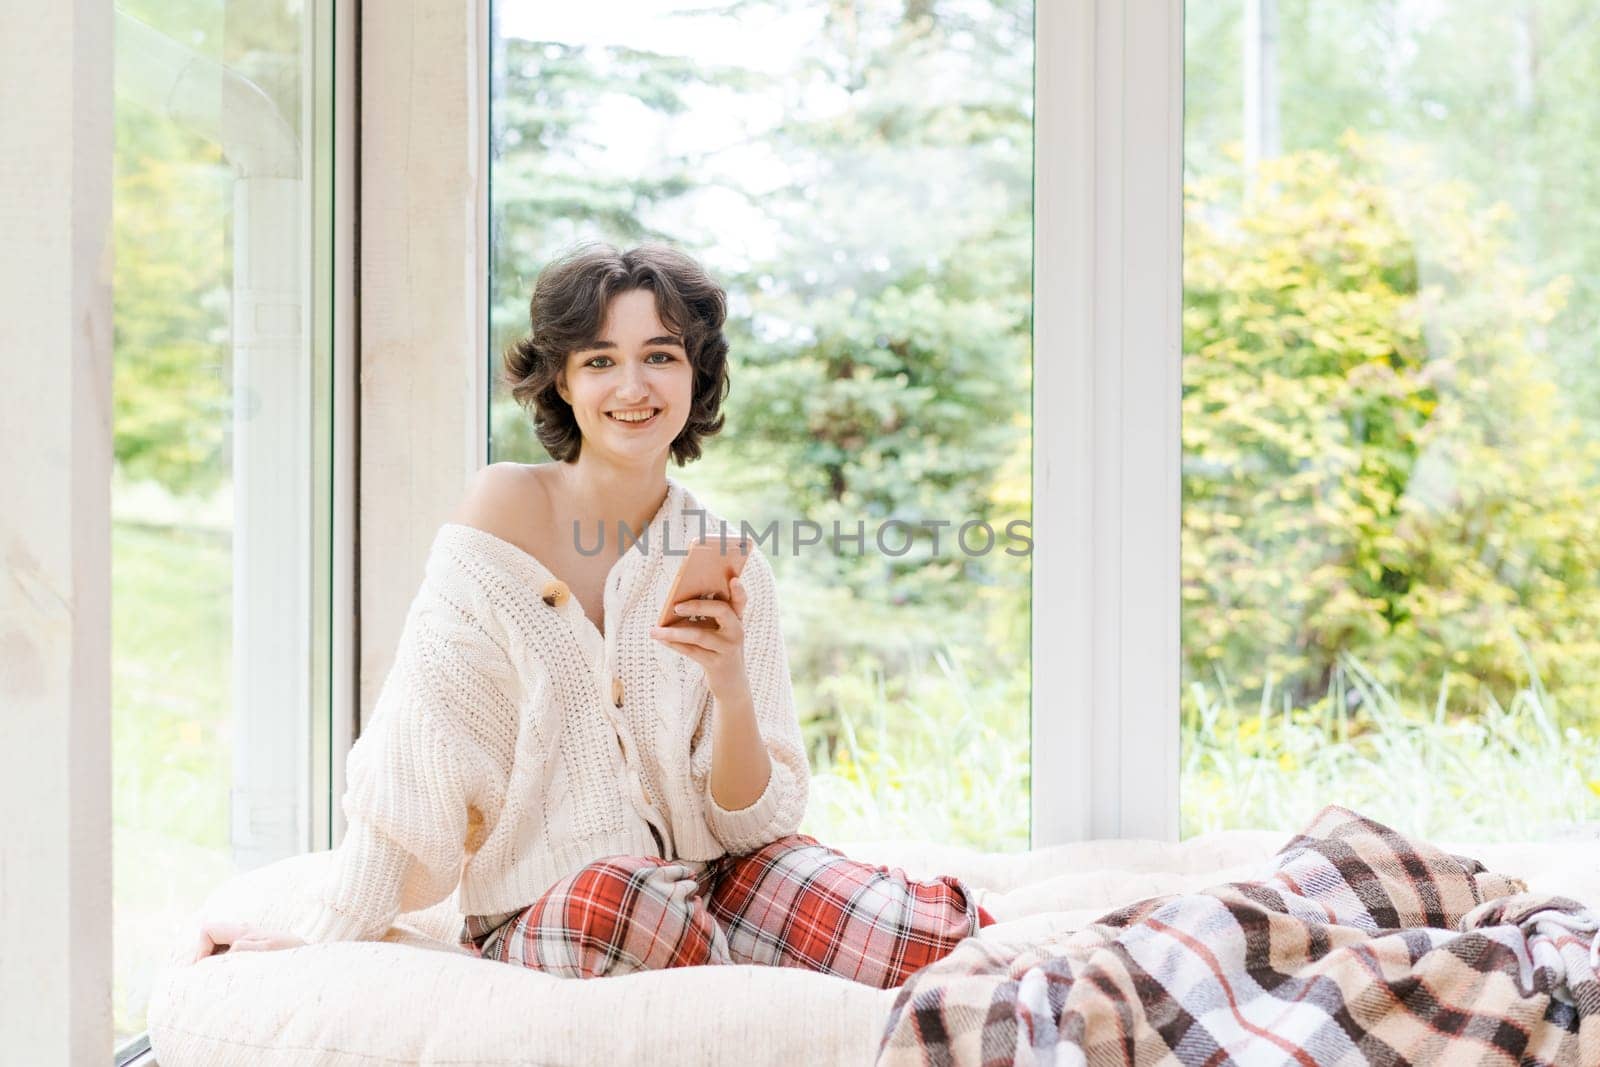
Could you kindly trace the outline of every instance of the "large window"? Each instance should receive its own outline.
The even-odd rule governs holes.
[[[911,836],[999,849],[1027,847],[1030,785],[1030,565],[1026,523],[1030,519],[1033,5],[1025,0],[742,3],[730,14],[693,14],[698,4],[551,5],[503,0],[492,7],[490,381],[498,381],[503,347],[527,327],[527,302],[537,270],[572,242],[598,238],[625,248],[646,238],[668,241],[699,257],[729,287],[732,378],[727,427],[698,463],[668,470],[726,518],[764,531],[777,522],[780,542],[766,548],[782,587],[790,662],[815,776],[805,831],[825,840]],[[526,416],[496,383],[491,400],[491,460],[548,462]]]
[[[231,875],[327,842],[327,775],[330,424],[327,79],[332,7],[284,0],[194,5],[127,1],[116,14],[113,543],[114,1017],[119,1046],[142,1032],[151,980],[212,889]]]
[[[1600,278],[1600,112],[1593,105],[1600,60],[1600,17],[1586,0],[1509,4],[1472,0],[1191,0],[1186,6],[1182,632],[1184,650],[1182,820],[1185,833],[1238,825],[1294,826],[1325,802],[1343,802],[1409,831],[1458,839],[1554,837],[1600,817]]]

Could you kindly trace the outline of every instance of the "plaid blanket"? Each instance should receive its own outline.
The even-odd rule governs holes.
[[[1356,1064],[1459,1063],[1600,1065],[1600,916],[1570,898],[1527,894],[1525,885],[1338,807],[1328,807],[1276,855],[1260,879],[1216,886],[1201,892],[1152,898],[1108,914],[1089,927],[1022,949],[970,937],[945,958],[912,974],[893,1004],[878,1056],[879,1067],[931,1064]]]

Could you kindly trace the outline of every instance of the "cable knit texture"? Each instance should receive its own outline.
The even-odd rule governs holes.
[[[710,795],[712,724],[718,709],[699,664],[650,637],[687,545],[724,524],[670,477],[667,496],[654,518],[609,572],[604,589],[604,636],[573,596],[544,598],[558,577],[523,549],[475,527],[449,522],[438,531],[373,714],[348,756],[344,808],[348,829],[319,893],[320,907],[294,932],[308,942],[381,939],[399,914],[428,907],[455,891],[460,913],[492,915],[530,905],[559,880],[605,855],[661,855],[650,829],[656,828],[668,858],[702,860],[749,852],[798,829],[809,797],[809,771],[795,710],[773,572],[757,544],[745,566],[745,660],[758,726],[773,764],[765,792],[745,810],[725,811]],[[615,551],[615,525],[605,529],[608,550]],[[594,543],[593,525],[583,531],[585,548]],[[620,680],[621,707],[612,701]]]

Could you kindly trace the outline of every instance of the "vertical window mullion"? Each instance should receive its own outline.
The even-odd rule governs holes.
[[[1177,838],[1179,631],[1179,416],[1181,337],[1181,3],[1153,0],[1130,5],[1098,0],[1072,5],[1039,5],[1036,103],[1035,396],[1033,687],[1033,846],[1106,837]]]

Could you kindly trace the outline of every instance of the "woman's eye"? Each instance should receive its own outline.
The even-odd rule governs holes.
[[[584,365],[590,367],[597,367],[602,360],[609,361],[611,357],[599,356],[586,361]],[[672,354],[664,352],[651,353],[650,359],[656,356],[663,357],[662,362],[671,362],[675,358]]]

